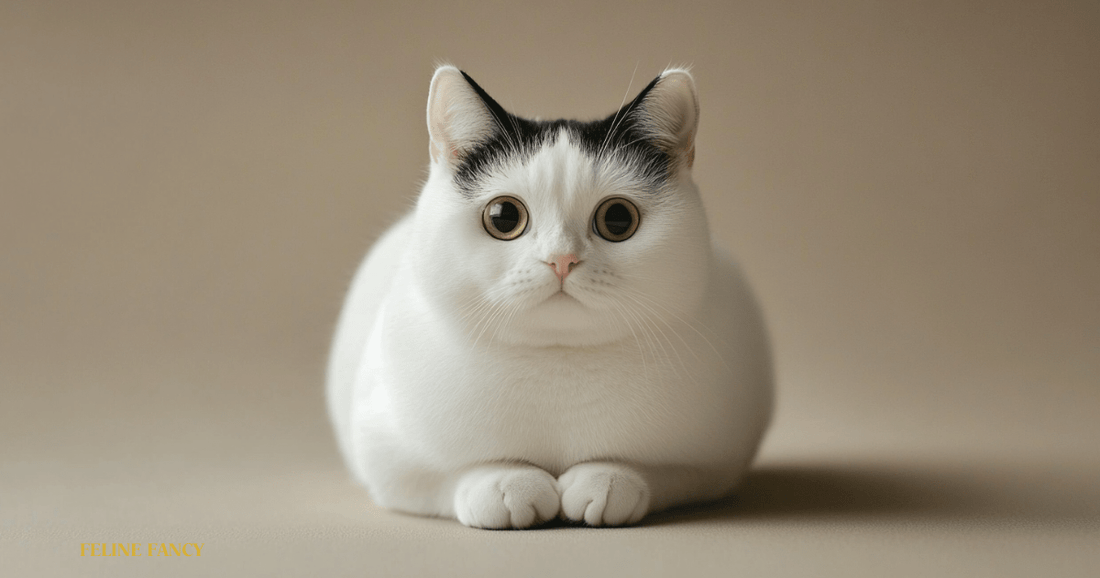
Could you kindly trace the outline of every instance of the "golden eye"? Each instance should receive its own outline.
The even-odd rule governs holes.
[[[498,239],[507,241],[515,239],[522,235],[526,230],[528,222],[528,213],[524,204],[517,198],[510,196],[502,196],[494,199],[488,203],[483,212],[483,226],[490,235]]]
[[[640,217],[637,207],[630,201],[621,197],[613,197],[603,200],[595,211],[593,226],[597,233],[604,239],[614,242],[621,242],[631,237],[639,227]]]

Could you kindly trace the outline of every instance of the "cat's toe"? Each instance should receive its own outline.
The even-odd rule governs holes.
[[[561,492],[561,511],[564,518],[578,522],[582,521],[593,526],[614,526],[634,523],[642,519],[648,511],[650,502],[650,489],[639,473],[624,465],[612,463],[583,463],[573,466],[558,479]]]
[[[551,519],[557,516],[561,505],[556,480],[545,471],[531,467],[522,468],[503,466],[499,467],[482,467],[467,473],[460,481],[455,493],[455,513],[458,520],[467,526],[492,529],[525,528]]]

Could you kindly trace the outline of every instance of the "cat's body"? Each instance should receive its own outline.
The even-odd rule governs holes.
[[[655,509],[724,496],[734,489],[751,461],[770,416],[772,397],[769,351],[757,306],[733,261],[711,248],[705,215],[690,174],[697,111],[692,80],[684,71],[667,71],[613,117],[592,123],[527,121],[506,113],[464,74],[443,66],[433,79],[428,116],[434,162],[415,211],[390,229],[370,252],[356,276],[339,325],[329,366],[328,401],[340,448],[350,468],[380,505],[419,514],[457,517],[464,524],[481,527],[525,527],[558,515],[595,525],[631,523]]]

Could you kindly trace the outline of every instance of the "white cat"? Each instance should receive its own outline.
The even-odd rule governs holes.
[[[427,111],[431,158],[430,174],[413,212],[383,235],[359,269],[342,312],[329,365],[327,391],[329,411],[345,461],[380,506],[423,515],[453,517],[466,525],[485,528],[525,528],[558,516],[596,526],[635,523],[650,511],[730,495],[747,469],[770,419],[773,393],[769,348],[758,307],[733,261],[711,246],[706,217],[691,174],[698,110],[693,79],[686,70],[666,70],[620,111],[600,121],[531,121],[507,113],[465,73],[445,65],[432,78]]]

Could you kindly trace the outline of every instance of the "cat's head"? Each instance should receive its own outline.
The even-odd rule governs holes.
[[[698,111],[693,79],[686,70],[668,70],[649,83],[634,100],[606,118],[590,122],[527,120],[507,112],[466,74],[449,65],[438,68],[431,83],[428,106],[431,164],[430,175],[418,202],[411,250],[415,273],[427,304],[485,344],[494,340],[535,345],[583,346],[647,334],[696,308],[707,286],[711,256],[706,218],[691,176]]]

